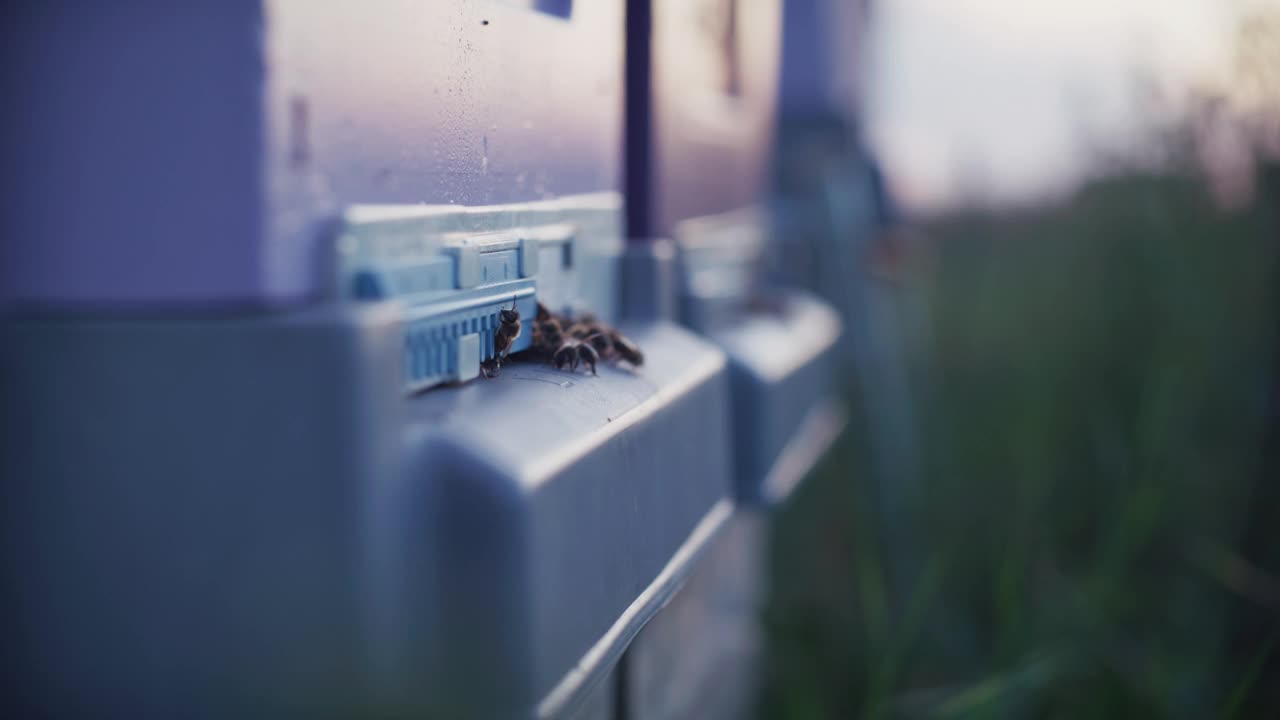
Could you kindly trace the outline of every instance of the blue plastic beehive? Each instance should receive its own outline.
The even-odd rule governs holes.
[[[784,500],[828,447],[845,423],[843,404],[831,396],[833,351],[842,333],[840,320],[830,306],[799,290],[764,286],[763,273],[769,242],[767,213],[754,206],[730,212],[688,219],[678,224],[675,231],[679,249],[681,321],[715,342],[727,354],[734,391],[735,466],[738,500],[750,504],[772,505]]]

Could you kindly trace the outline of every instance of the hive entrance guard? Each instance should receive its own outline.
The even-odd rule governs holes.
[[[456,206],[358,206],[348,211],[337,239],[337,295],[353,302],[395,301],[404,321],[404,378],[406,391],[416,392],[439,384],[472,380],[480,374],[480,365],[495,358],[494,336],[502,309],[515,309],[526,323],[535,318],[537,303],[564,313],[588,311],[608,320],[616,316],[617,258],[621,245],[617,223],[621,199],[615,194],[603,193],[538,203],[472,208]],[[516,353],[528,349],[533,332],[521,332],[507,352]]]

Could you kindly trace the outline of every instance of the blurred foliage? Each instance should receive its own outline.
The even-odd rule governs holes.
[[[1271,128],[1262,130],[1273,134],[1278,131],[1275,124],[1280,117],[1280,7],[1260,7],[1242,17],[1237,28],[1234,46],[1234,85],[1240,100],[1246,108],[1256,113],[1258,117],[1270,120]],[[1277,139],[1273,135],[1268,141]]]
[[[1280,717],[1280,460],[1277,456],[1277,274],[1276,172],[1260,181],[1263,198],[1244,209],[1220,210],[1195,172],[1116,171],[1088,182],[1068,203],[1013,212],[969,210],[940,219],[929,228],[935,260],[897,295],[924,298],[930,343],[904,353],[912,368],[921,466],[905,511],[890,522],[873,508],[891,480],[875,470],[875,422],[858,421],[775,525],[772,592],[766,613],[772,654],[763,715],[782,718],[923,717],[1077,718],[1082,717]]]

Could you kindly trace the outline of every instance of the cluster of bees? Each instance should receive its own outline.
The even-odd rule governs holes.
[[[595,375],[600,362],[625,362],[637,367],[644,363],[643,354],[637,345],[615,329],[597,320],[593,315],[584,314],[576,318],[552,313],[539,301],[535,318],[532,323],[532,341],[530,349],[516,355],[551,364],[558,369],[577,371],[579,366]],[[481,369],[485,377],[492,378],[499,374],[502,363],[508,359],[510,349],[523,330],[523,323],[513,300],[511,309],[502,308],[499,312],[499,325],[495,332],[495,357],[481,364]]]

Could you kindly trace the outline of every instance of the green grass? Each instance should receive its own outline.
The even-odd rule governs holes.
[[[904,349],[903,362],[916,369],[911,402],[919,439],[917,488],[905,511],[890,520],[873,508],[891,481],[875,472],[876,421],[862,416],[776,524],[773,557],[774,588],[767,610],[771,671],[763,714],[783,718],[910,717],[1280,717],[1280,661],[1273,652],[1280,611],[1280,470],[1267,414],[1275,386],[1279,228],[1262,203],[1246,211],[1219,211],[1193,177],[1134,173],[1097,179],[1062,206],[1009,213],[971,211],[942,219],[929,228],[937,253],[933,271],[899,292],[923,301],[929,320],[929,345]]]

